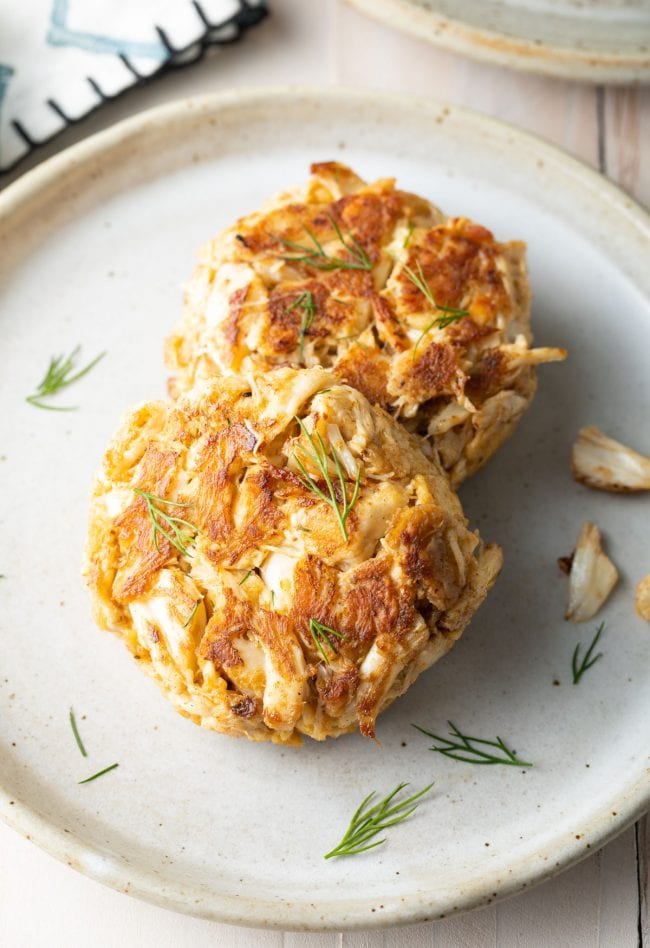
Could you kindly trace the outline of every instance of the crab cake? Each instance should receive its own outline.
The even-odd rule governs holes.
[[[392,178],[367,185],[346,166],[329,162],[313,165],[308,184],[279,195],[207,244],[186,290],[183,318],[166,343],[166,362],[171,376],[170,391],[174,396],[207,376],[266,371],[281,364],[331,367],[339,379],[359,389],[372,402],[390,411],[410,430],[431,439],[454,486],[482,466],[512,432],[535,393],[537,364],[564,359],[566,352],[556,348],[530,348],[529,291],[523,242],[498,243],[488,229],[465,218],[448,218],[426,200],[397,189]]]
[[[259,740],[298,744],[303,733],[319,740],[359,728],[364,735],[374,737],[376,716],[452,646],[492,586],[502,561],[499,547],[482,547],[477,534],[468,530],[461,506],[440,466],[424,457],[417,440],[357,390],[339,382],[334,374],[316,366],[310,369],[281,368],[255,379],[238,376],[209,380],[177,400],[150,402],[128,413],[109,447],[94,486],[85,567],[99,626],[117,633],[179,711],[206,728]]]

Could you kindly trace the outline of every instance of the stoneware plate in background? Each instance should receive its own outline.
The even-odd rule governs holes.
[[[347,0],[351,5],[394,28],[402,30],[455,52],[503,66],[575,80],[610,83],[650,82],[650,0]]]
[[[648,453],[650,321],[649,223],[645,213],[604,179],[541,141],[477,115],[410,98],[328,91],[287,90],[227,94],[163,107],[129,120],[61,154],[12,185],[0,197],[1,459],[0,815],[10,824],[71,866],[111,886],[168,907],[229,922],[290,928],[368,927],[433,918],[513,893],[573,863],[620,831],[648,806],[650,787],[650,634],[633,609],[633,585],[648,570],[648,498],[598,494],[573,483],[569,473],[569,448],[580,425],[591,423]],[[181,312],[181,284],[193,268],[195,249],[224,225],[255,208],[269,194],[305,179],[311,160],[345,160],[367,178],[396,175],[402,187],[424,194],[452,214],[474,216],[504,238],[528,240],[537,343],[567,346],[569,361],[541,369],[539,395],[512,441],[461,492],[468,514],[485,538],[503,544],[506,560],[502,576],[460,643],[380,719],[379,746],[356,735],[293,749],[245,742],[204,731],[176,714],[116,639],[95,629],[79,571],[91,477],[122,411],[135,402],[165,395],[162,340]],[[562,621],[566,584],[556,558],[570,552],[585,517],[600,523],[622,578],[604,613],[603,657],[575,687],[569,673],[574,646],[591,641],[597,622],[577,627]],[[388,791],[399,781],[436,784],[413,818],[390,831],[385,846],[357,858],[323,861],[364,794]],[[444,733],[448,718],[470,733],[502,737],[535,767],[475,767],[435,755],[411,723]],[[70,414],[41,411],[26,403],[50,357],[81,343],[83,360],[105,349],[106,358],[60,400],[80,407]],[[80,757],[67,720],[73,705],[90,757]],[[120,768],[85,786],[77,781],[116,760]]]

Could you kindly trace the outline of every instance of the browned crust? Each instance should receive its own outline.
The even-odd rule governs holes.
[[[361,345],[353,345],[349,351],[338,363],[335,370],[338,377],[344,382],[359,390],[371,403],[380,405],[386,409],[390,407],[391,399],[388,390],[389,365],[387,357],[373,350],[369,350]]]
[[[461,391],[464,385],[464,375],[458,363],[457,351],[453,346],[433,342],[428,345],[423,345],[420,351],[411,357],[411,363],[404,370],[398,387],[401,395],[423,401]]]
[[[514,241],[500,244],[489,229],[464,217],[446,218],[425,199],[397,189],[392,178],[366,184],[349,167],[327,160],[312,165],[312,178],[305,186],[284,195],[241,221],[206,248],[196,279],[197,288],[204,281],[207,261],[217,277],[223,264],[247,267],[254,292],[237,291],[229,301],[230,314],[221,328],[205,329],[201,312],[211,288],[188,295],[185,319],[167,346],[167,361],[175,377],[173,392],[219,370],[219,366],[263,372],[278,364],[324,364],[374,401],[409,421],[409,427],[426,436],[436,416],[455,403],[475,413],[491,397],[507,390],[533,394],[534,386],[519,384],[519,376],[536,372],[533,366],[508,358],[508,348],[517,340],[530,345],[529,302],[524,243]],[[455,436],[459,450],[440,452],[456,484],[479,466],[464,453],[471,450],[472,426],[460,422],[445,440]],[[514,415],[506,417],[504,401],[496,424],[484,432],[480,451],[483,464],[513,429],[526,406],[512,400]],[[315,248],[318,240],[326,253],[346,261],[353,268],[321,269],[306,257]],[[295,301],[310,292],[314,305],[313,325],[304,327],[305,312]],[[437,306],[465,311],[469,314],[440,326],[435,318],[446,313]],[[432,304],[410,278],[408,270],[424,278],[436,306]],[[354,247],[371,261],[371,272],[359,267]],[[548,350],[536,363],[562,358],[562,350]],[[355,342],[359,337],[368,354],[360,356]],[[247,349],[245,339],[256,339],[254,351]],[[336,226],[349,246],[346,250],[336,233]],[[285,241],[306,246],[306,254]]]
[[[512,310],[512,301],[503,277],[498,268],[497,261],[503,255],[504,249],[489,230],[464,218],[455,218],[442,225],[429,229],[417,243],[410,248],[407,264],[412,269],[421,269],[437,303],[449,307],[469,309],[474,321],[480,324],[493,323],[499,312],[508,318]],[[409,311],[421,311],[421,293],[403,270],[398,277],[398,284],[405,309]]]
[[[213,729],[287,744],[307,733],[320,739],[359,727],[363,734],[374,737],[376,717],[416,675],[443,654],[476,609],[498,571],[498,562],[479,549],[441,467],[423,457],[415,440],[385,412],[320,368],[268,372],[249,381],[239,376],[209,381],[175,403],[155,403],[136,410],[121,429],[107,454],[95,491],[86,571],[102,625],[115,629],[182,713]],[[307,487],[294,459],[306,440],[295,420],[296,415],[327,440],[339,430],[360,472],[358,502],[347,517],[345,538],[331,507]],[[157,551],[145,502],[131,493],[136,486],[165,500],[165,510],[191,523],[188,552],[161,539]],[[377,401],[385,396],[385,377],[378,369],[387,356],[352,345],[351,371],[374,376]],[[315,640],[312,620],[339,633],[329,646]],[[345,494],[350,497],[355,479],[348,469]]]

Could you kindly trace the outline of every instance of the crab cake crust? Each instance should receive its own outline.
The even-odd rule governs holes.
[[[465,218],[448,218],[428,201],[397,189],[392,178],[367,184],[343,164],[326,162],[313,165],[307,184],[279,195],[204,246],[197,269],[186,287],[183,319],[166,342],[165,355],[172,396],[188,390],[196,381],[218,375],[265,371],[283,364],[330,367],[340,380],[358,388],[369,400],[393,413],[410,430],[431,440],[455,486],[485,463],[514,429],[535,394],[537,364],[564,359],[566,351],[556,348],[531,348],[530,299],[523,242],[498,243],[489,230]]]
[[[280,368],[257,378],[233,377],[209,380],[174,402],[150,402],[128,413],[109,447],[94,485],[85,567],[98,625],[117,633],[179,711],[206,728],[262,741],[299,744],[303,733],[319,740],[359,728],[364,735],[374,737],[376,716],[453,645],[493,584],[502,562],[499,547],[482,547],[477,534],[468,530],[461,508],[442,469],[423,455],[416,440],[385,412],[327,370]],[[323,470],[314,461],[314,451],[326,454]]]

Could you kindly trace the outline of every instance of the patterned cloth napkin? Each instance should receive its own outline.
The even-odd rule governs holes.
[[[34,149],[109,100],[168,69],[192,63],[201,58],[208,47],[235,42],[251,26],[263,19],[267,12],[266,0],[29,0],[16,3],[0,0],[0,172],[8,170]]]

